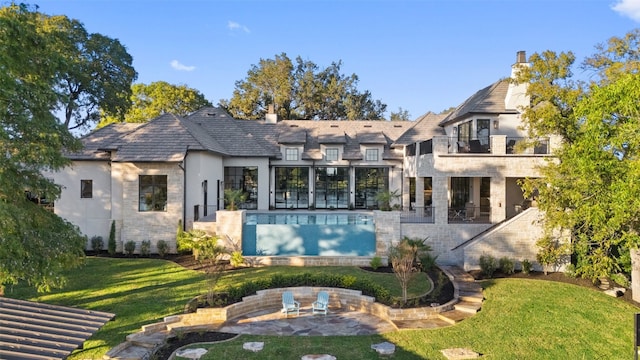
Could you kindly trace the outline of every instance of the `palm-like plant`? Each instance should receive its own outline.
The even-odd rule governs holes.
[[[246,193],[241,189],[225,189],[224,192],[225,201],[227,205],[226,208],[233,211],[237,210],[239,204],[246,201]]]
[[[376,201],[378,202],[380,210],[385,211],[391,211],[391,203],[402,196],[398,193],[398,189],[397,189],[393,191],[388,190],[380,192],[376,195]]]

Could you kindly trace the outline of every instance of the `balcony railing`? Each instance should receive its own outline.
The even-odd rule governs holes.
[[[208,219],[206,220],[215,219],[215,214],[218,209],[216,205],[207,205],[206,207],[203,205],[194,205],[193,215],[194,221],[199,221],[203,219]]]
[[[490,218],[491,208],[487,206],[465,206],[467,207],[458,208],[450,207],[448,210],[448,223],[490,223]]]
[[[506,142],[506,148],[505,150],[506,154],[549,154],[549,138],[541,138],[535,141],[531,139],[520,137],[507,137]],[[528,142],[531,144],[528,146],[523,146],[524,142]]]
[[[435,209],[429,205],[428,207],[411,209],[412,210],[403,210],[400,216],[400,223],[434,223],[434,219]]]

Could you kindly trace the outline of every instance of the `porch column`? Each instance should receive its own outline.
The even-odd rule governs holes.
[[[402,190],[402,201],[403,209],[407,210],[410,209],[410,189],[410,177],[403,177]]]
[[[425,204],[424,201],[424,178],[422,177],[416,177],[415,186],[415,192],[416,190],[415,199],[415,203],[416,209],[424,209]]]
[[[441,176],[435,177],[435,175],[432,179],[432,205],[434,208],[435,224],[448,224],[448,190],[449,184],[447,176]]]
[[[497,223],[506,219],[506,205],[506,178],[502,177],[491,177],[490,190],[490,219],[491,223]]]

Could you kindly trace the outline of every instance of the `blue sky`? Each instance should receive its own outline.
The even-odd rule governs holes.
[[[251,1],[85,0],[42,0],[28,3],[38,5],[41,12],[51,15],[63,15],[80,20],[88,31],[119,39],[134,58],[134,66],[139,74],[137,82],[166,81],[173,84],[183,84],[201,91],[213,104],[232,97],[236,81],[245,79],[251,66],[284,52],[293,60],[299,56],[324,68],[333,62],[342,61],[341,73],[359,75],[359,91],[369,90],[374,98],[388,104],[386,116],[400,108],[408,111],[413,119],[428,111],[439,112],[451,106],[457,106],[476,91],[508,75],[520,49],[529,54],[546,50],[575,52],[578,62],[594,53],[596,44],[604,42],[612,36],[621,36],[640,25],[640,0],[403,0]]]

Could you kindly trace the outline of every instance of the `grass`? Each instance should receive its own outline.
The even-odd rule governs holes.
[[[388,341],[396,345],[395,359],[444,359],[439,350],[455,347],[467,347],[491,359],[599,359],[630,358],[633,354],[633,315],[639,310],[630,304],[589,289],[567,284],[525,279],[500,279],[485,282],[485,301],[481,312],[455,326],[440,329],[400,331],[376,336],[331,337],[303,337],[241,336],[235,340],[211,345],[211,352],[201,359],[225,358],[262,359],[299,359],[302,355],[316,353],[330,353],[340,359],[369,359],[378,357],[370,348],[372,344]],[[155,322],[168,315],[180,313],[190,297],[207,292],[207,279],[204,274],[182,268],[168,261],[145,259],[123,259],[89,258],[85,267],[74,271],[66,288],[46,294],[37,294],[31,289],[18,286],[6,289],[5,296],[117,313],[116,318],[108,323],[85,343],[85,348],[74,353],[69,359],[99,359],[111,348],[124,341],[126,335],[139,330],[141,326]],[[283,272],[330,271],[362,276],[373,276],[380,282],[396,288],[393,292],[399,296],[399,288],[393,274],[372,274],[353,267],[323,268],[268,267],[229,272],[220,279],[218,287]],[[245,341],[265,341],[265,350],[254,354],[241,349]],[[424,289],[418,284],[412,284],[412,292],[419,295]]]

